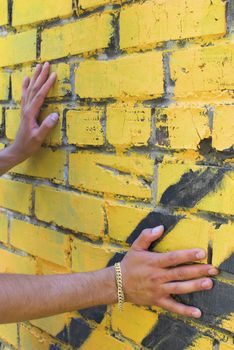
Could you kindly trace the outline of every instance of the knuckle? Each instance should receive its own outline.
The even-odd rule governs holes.
[[[174,283],[173,286],[173,294],[180,294],[180,287],[179,283]]]
[[[30,108],[25,107],[22,114],[24,116],[22,117],[29,118],[30,114]]]
[[[186,274],[184,269],[182,268],[177,268],[179,269],[175,269],[175,278],[179,280],[185,280],[186,278]]]
[[[149,234],[148,236],[149,231],[146,229],[145,229],[141,232],[141,236],[145,242],[148,242],[149,238]]]
[[[141,233],[143,236],[147,237],[148,235],[148,229],[144,229]]]
[[[164,280],[162,275],[160,275],[157,273],[152,273],[150,276],[150,281],[153,282],[154,290],[155,288],[155,283],[157,283],[157,285]]]
[[[32,90],[33,93],[36,93],[37,91],[38,90],[36,85],[34,85],[31,90]]]
[[[36,134],[33,134],[31,138],[32,142],[35,143],[39,143],[37,144],[41,143],[42,140],[41,139],[40,135]]]
[[[171,266],[176,265],[178,262],[178,253],[171,251],[173,252],[170,252],[168,256],[168,260]]]
[[[38,94],[37,92],[36,99],[38,100],[42,100],[44,97],[42,93],[40,91]]]

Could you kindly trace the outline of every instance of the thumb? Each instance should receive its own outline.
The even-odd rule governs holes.
[[[160,238],[164,231],[164,227],[163,224],[152,229],[147,229],[143,230],[139,236],[134,242],[132,246],[135,250],[148,250],[148,249],[152,242]]]
[[[53,113],[49,115],[49,116],[44,119],[40,126],[38,130],[38,136],[43,140],[44,140],[51,130],[57,123],[59,119],[59,115],[57,113]]]

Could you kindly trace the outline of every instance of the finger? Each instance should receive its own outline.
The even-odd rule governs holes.
[[[210,265],[196,264],[198,265],[183,266],[169,269],[166,274],[166,280],[169,281],[190,280],[206,276],[213,276],[218,274],[219,270]]]
[[[161,253],[157,255],[157,259],[159,260],[158,264],[159,262],[160,267],[169,267],[196,261],[204,259],[206,256],[206,252],[202,249],[192,249],[188,250],[181,250],[173,251],[166,253]]]
[[[42,68],[41,64],[37,64],[32,78],[31,79],[30,83],[28,87],[28,92],[27,101],[31,100],[30,99],[30,97],[34,84],[41,72]]]
[[[46,62],[43,66],[42,70],[41,71],[34,83],[30,89],[30,94],[29,99],[32,100],[41,88],[46,81],[48,77],[49,73],[50,66],[48,62]]]
[[[161,225],[152,229],[147,229],[143,230],[139,236],[134,242],[132,245],[133,249],[138,250],[147,250],[152,242],[156,240],[162,235],[164,231],[164,227]]]
[[[165,301],[161,306],[171,312],[188,317],[200,318],[202,314],[200,310],[198,308],[191,306],[187,306],[174,300],[173,298],[167,298]]]
[[[27,94],[27,90],[29,86],[30,82],[30,78],[26,76],[27,77],[24,77],[22,85],[22,96],[21,103],[23,107],[26,101]]]
[[[207,278],[199,278],[199,279],[181,282],[173,282],[164,284],[163,288],[166,293],[169,294],[184,294],[191,293],[204,290],[208,290],[212,288],[213,287],[213,283],[211,279]]]
[[[36,113],[33,114],[36,115],[37,115],[40,109],[43,104],[46,97],[49,91],[53,85],[56,79],[56,73],[52,73],[46,82],[38,92],[34,98],[33,98],[31,106],[32,108]]]
[[[57,113],[53,113],[46,118],[43,121],[37,132],[37,139],[41,140],[41,142],[43,142],[49,133],[54,127],[57,123],[59,119],[59,117]]]

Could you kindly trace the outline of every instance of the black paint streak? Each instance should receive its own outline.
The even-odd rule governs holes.
[[[183,303],[187,305],[192,305],[200,308],[203,314],[199,321],[201,321],[211,325],[219,325],[222,321],[224,319],[234,311],[234,286],[220,282],[214,279],[214,288],[208,291],[197,292],[189,294],[177,296],[176,299]]]
[[[191,346],[194,339],[198,332],[195,328],[191,326],[186,324],[179,320],[174,320],[164,315],[160,315],[158,322],[154,327],[150,333],[142,340],[142,345],[152,350],[181,350],[186,349],[190,344]]]
[[[220,264],[219,268],[222,272],[223,271],[234,274],[234,253],[222,263]]]
[[[97,306],[80,310],[79,311],[79,312],[83,317],[94,321],[98,323],[101,323],[104,317],[107,310],[107,306],[105,305],[99,305],[101,306]]]
[[[61,346],[60,346],[57,344],[54,344],[50,345],[50,346],[49,350],[62,350]]]
[[[57,338],[65,343],[69,343],[69,338],[67,326],[65,326],[62,331],[57,334],[56,338]]]
[[[163,213],[164,214],[157,212],[150,212],[146,217],[146,218],[141,221],[131,234],[126,241],[126,243],[131,244],[135,241],[144,229],[149,228],[153,228],[160,225],[164,225],[165,230],[164,234],[160,240],[157,240],[157,244],[158,243],[162,240],[164,236],[170,232],[175,226],[181,218],[180,216],[175,216]],[[155,243],[154,242],[150,248],[151,249],[155,248]]]
[[[222,179],[226,171],[222,169],[205,168],[205,170],[199,170],[195,172],[191,170],[187,173],[183,174],[179,182],[169,187],[163,194],[161,198],[160,203],[164,205],[179,207],[186,207],[191,208],[200,200],[210,192],[214,190],[218,185]]]
[[[114,264],[121,261],[126,254],[126,253],[121,252],[123,253],[118,253],[114,254],[114,255],[109,261],[107,265],[107,267],[113,266]]]
[[[77,347],[79,348],[88,338],[92,331],[91,327],[90,327],[86,321],[81,318],[74,319],[73,317],[69,326],[69,344],[72,346]]]

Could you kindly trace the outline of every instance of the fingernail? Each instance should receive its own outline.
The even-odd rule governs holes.
[[[59,118],[59,115],[57,113],[53,113],[50,118],[53,122],[57,122]]]
[[[211,275],[217,275],[219,273],[218,269],[214,268],[212,268],[208,270],[208,274]]]
[[[152,229],[152,234],[155,235],[160,232],[161,232],[161,230],[165,228],[163,227],[165,226],[161,225],[159,226],[158,226]]]
[[[195,318],[200,318],[201,316],[201,311],[198,309],[194,309],[193,313],[192,311],[192,316]]]
[[[212,287],[212,283],[211,280],[204,280],[204,282],[203,280],[201,284],[202,288],[208,289]]]
[[[50,64],[47,62],[46,62],[44,63],[44,67],[46,67]]]
[[[206,255],[205,251],[201,250],[196,253],[196,258],[198,259],[202,259],[206,257]]]

